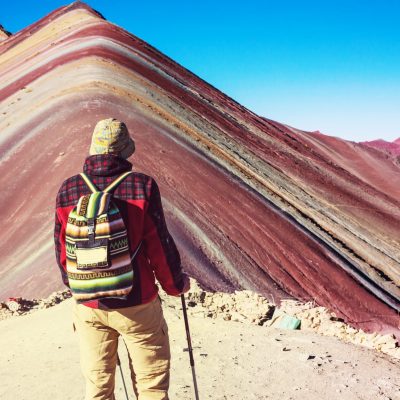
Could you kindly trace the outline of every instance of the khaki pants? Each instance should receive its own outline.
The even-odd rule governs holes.
[[[118,338],[120,334],[127,345],[133,389],[139,400],[168,400],[169,375],[170,367],[170,351],[167,325],[163,315],[160,299],[158,297],[151,302],[146,304],[108,311],[90,308],[81,304],[73,303],[73,321],[79,337],[81,369],[86,381],[86,393],[85,400],[114,400],[115,373],[117,357]]]

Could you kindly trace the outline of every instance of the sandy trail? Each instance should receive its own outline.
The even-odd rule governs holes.
[[[346,399],[379,400],[400,399],[400,384],[398,380],[400,369],[400,361],[370,349],[342,342],[337,338],[321,336],[310,332],[281,330],[236,322],[191,316],[190,321],[200,395],[200,399],[277,399],[284,400],[307,399]],[[77,338],[72,329],[71,314],[72,298],[58,305],[23,316],[0,321],[0,352],[1,374],[0,399],[5,400],[76,400],[84,398],[84,385],[80,370]],[[163,303],[165,316],[169,325],[172,354],[172,365],[170,398],[184,400],[194,399],[188,352],[183,350],[187,345],[179,298],[169,298]],[[126,352],[121,342],[120,353],[125,378],[129,383],[129,377]],[[117,370],[116,399],[121,400],[125,398],[119,370]],[[129,386],[131,399],[135,398]]]

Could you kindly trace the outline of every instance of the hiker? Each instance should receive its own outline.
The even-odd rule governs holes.
[[[155,279],[168,295],[178,296],[188,291],[190,286],[188,275],[183,272],[179,253],[166,225],[158,185],[152,177],[138,172],[122,175],[132,170],[132,165],[127,159],[135,152],[135,144],[124,123],[112,118],[98,121],[94,129],[89,155],[84,161],[83,171],[86,176],[76,175],[64,181],[57,195],[54,233],[56,257],[64,284],[70,287],[75,299],[73,306],[73,325],[79,337],[81,369],[86,381],[86,400],[114,400],[114,393],[118,340],[121,335],[127,347],[133,388],[138,400],[163,400],[168,398],[170,363],[170,352],[168,332]],[[100,293],[90,279],[107,276],[96,270],[89,275],[83,268],[103,265],[98,260],[104,256],[104,249],[95,238],[90,239],[98,248],[86,249],[77,245],[73,252],[68,241],[68,226],[75,221],[71,216],[79,207],[79,215],[87,215],[90,203],[84,209],[83,204],[96,189],[102,191],[120,177],[121,182],[112,191],[112,199],[120,213],[128,236],[128,268],[133,268],[133,286],[124,298],[119,298],[121,291],[109,292],[108,286]],[[88,235],[98,235],[96,228],[91,230],[88,217],[84,232]],[[87,264],[79,264],[78,256]],[[85,195],[78,208],[76,203]],[[101,299],[102,293],[112,294]],[[78,224],[74,229],[82,229]],[[133,260],[129,261],[136,250]],[[83,249],[82,257],[79,252]]]

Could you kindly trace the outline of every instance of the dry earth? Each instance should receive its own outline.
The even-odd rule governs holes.
[[[326,311],[321,308],[288,301],[278,310],[254,293],[240,292],[233,295],[205,293],[195,285],[187,297],[200,399],[273,399],[288,400],[305,399],[312,400],[321,399],[400,400],[400,360],[394,357],[398,349],[388,337],[374,335],[375,341],[364,339],[365,344],[379,346],[377,342],[385,343],[384,350],[393,352],[392,356],[381,351],[343,341],[366,334],[358,331],[354,332],[345,325],[344,331],[337,324],[343,322],[330,320]],[[71,314],[72,299],[61,300],[69,294],[59,292],[42,301],[37,301],[36,308],[45,308],[34,312],[28,309],[25,315],[5,319],[0,322],[0,355],[1,374],[0,398],[4,400],[69,400],[83,399],[84,387],[79,366],[79,354],[77,338],[72,329]],[[172,366],[170,398],[184,400],[193,399],[192,379],[181,307],[179,298],[164,297],[164,313],[169,325],[172,354]],[[303,317],[300,330],[277,329],[272,323],[278,311]],[[125,379],[129,380],[126,350],[121,344],[120,353]],[[125,399],[120,373],[117,369],[116,400]],[[321,335],[323,327],[330,334],[340,332],[341,338]],[[3,307],[2,316],[9,315]],[[132,391],[129,387],[130,398],[134,398]],[[311,330],[318,329],[319,334]]]

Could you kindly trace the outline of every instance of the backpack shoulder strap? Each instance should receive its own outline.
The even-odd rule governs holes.
[[[84,180],[87,185],[91,190],[94,193],[99,192],[99,190],[93,183],[85,173],[80,173],[81,176]]]
[[[126,172],[114,180],[110,185],[106,187],[103,191],[104,192],[108,193],[115,189],[126,177],[132,173],[132,171],[127,171],[129,172]]]

